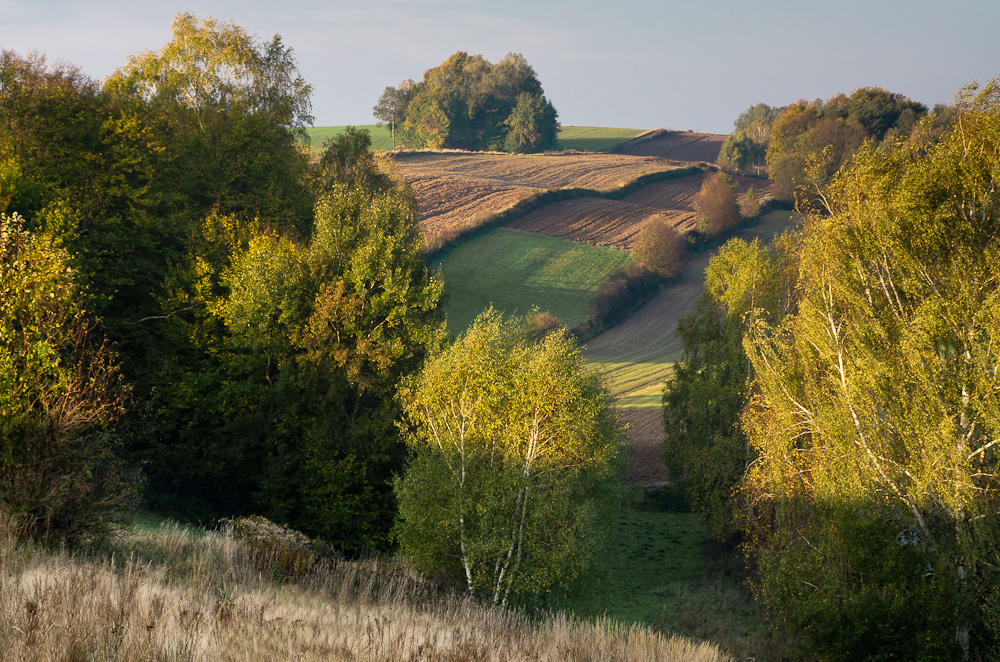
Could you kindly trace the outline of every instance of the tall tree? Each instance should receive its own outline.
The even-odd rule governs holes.
[[[312,123],[310,98],[311,88],[299,74],[292,50],[286,47],[278,35],[265,42],[232,23],[181,13],[174,19],[172,39],[158,52],[147,51],[130,57],[129,63],[109,77],[104,86],[115,98],[135,104],[139,113],[165,136],[160,184],[174,201],[174,207],[188,217],[204,217],[211,209],[248,218],[258,217],[306,232],[313,200],[304,181],[308,157],[296,146],[305,137],[304,128]]]
[[[808,221],[802,251],[799,311],[776,326],[758,319],[745,344],[754,369],[756,395],[743,421],[758,458],[747,477],[746,493],[755,505],[752,519],[766,597],[814,644],[845,660],[867,655],[876,641],[881,655],[945,657],[995,649],[1000,632],[996,597],[1000,581],[997,521],[1000,459],[995,441],[1000,427],[998,356],[1000,252],[996,239],[1000,224],[996,174],[1000,165],[1000,87],[995,80],[981,89],[969,88],[961,93],[956,124],[936,144],[926,135],[890,151],[864,148],[852,167],[823,192],[828,215],[813,214]],[[879,567],[900,567],[898,574],[872,570]]]
[[[405,121],[407,108],[413,93],[414,82],[408,79],[395,86],[387,86],[373,109],[374,116],[380,121],[380,125],[388,124],[390,128],[393,150],[396,146],[396,125],[402,126]]]

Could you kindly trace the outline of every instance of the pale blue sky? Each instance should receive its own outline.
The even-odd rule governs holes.
[[[0,46],[23,53],[32,50],[77,64],[94,78],[102,78],[126,62],[127,54],[160,47],[169,40],[172,17],[179,11],[228,19],[267,39],[277,33],[293,48],[304,78],[314,86],[313,107],[317,125],[374,123],[370,110],[386,85],[421,75],[460,49],[496,61],[508,52],[521,52],[533,66],[564,124],[729,132],[738,113],[758,101],[778,105],[879,85],[929,105],[951,101],[956,90],[970,82],[1000,76],[1000,0],[765,0],[557,1],[535,0],[328,0],[213,0],[197,2],[110,0],[85,3],[66,0],[0,0]]]

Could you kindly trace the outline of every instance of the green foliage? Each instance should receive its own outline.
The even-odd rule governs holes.
[[[229,265],[217,272],[208,257],[194,256],[187,282],[181,282],[173,304],[181,308],[196,296],[207,302],[192,320],[174,319],[168,325],[172,332],[185,337],[194,360],[166,362],[157,396],[170,413],[157,419],[152,442],[140,452],[154,462],[150,470],[155,489],[190,517],[254,510],[352,553],[386,546],[393,515],[390,480],[401,465],[404,450],[394,426],[398,411],[392,397],[399,378],[418,369],[425,352],[440,340],[440,283],[424,265],[414,199],[405,188],[387,185],[382,191],[336,181],[316,208],[315,229],[308,245],[272,231],[242,230],[240,224],[225,218],[206,228],[206,255],[222,250]]]
[[[325,142],[320,164],[323,173],[324,187],[329,190],[335,183],[345,184],[349,187],[357,186],[372,191],[379,191],[391,188],[394,184],[392,178],[381,168],[371,147],[372,143],[371,134],[366,130],[349,126]]]
[[[781,322],[756,319],[744,344],[754,369],[756,395],[743,423],[758,458],[747,475],[745,495],[756,504],[748,523],[756,530],[754,549],[764,559],[786,554],[788,563],[763,565],[765,585],[810,582],[820,587],[809,601],[790,600],[784,611],[792,624],[802,623],[818,600],[827,605],[824,629],[865,616],[876,631],[863,635],[889,641],[901,618],[885,596],[912,595],[911,618],[944,591],[943,611],[928,611],[927,636],[905,654],[933,656],[943,641],[956,634],[965,654],[994,650],[998,636],[995,603],[1000,558],[996,543],[1000,460],[994,444],[1000,420],[996,364],[1000,308],[996,287],[1000,258],[996,240],[1000,202],[994,184],[1000,162],[1000,86],[995,82],[963,91],[958,106],[959,120],[941,138],[923,134],[891,151],[868,146],[823,193],[829,212],[809,217],[802,246],[797,312]],[[844,569],[835,550],[852,549],[849,570],[820,585],[811,576],[807,559],[815,554],[822,575]],[[910,567],[878,577],[851,570],[883,562]],[[819,553],[789,543],[804,535]],[[871,529],[847,526],[851,519],[871,522]]]
[[[547,101],[534,71],[520,54],[509,54],[494,66],[480,56],[457,52],[440,65],[425,72],[423,80],[405,88],[405,95],[400,88],[387,88],[376,107],[376,115],[385,122],[405,103],[404,137],[410,147],[431,149],[454,148],[476,150],[504,150],[516,152],[536,152],[555,147],[558,128],[557,114],[551,103]]]
[[[210,18],[202,20],[182,12],[173,20],[173,38],[160,51],[131,56],[129,64],[115,72],[105,83],[105,90],[119,103],[128,107],[163,137],[157,185],[175,210],[189,217],[203,217],[212,210],[249,219],[257,217],[304,232],[307,228],[313,199],[306,186],[307,157],[296,146],[305,136],[304,127],[312,123],[309,85],[299,75],[291,48],[285,47],[279,35],[264,43],[237,25]]]
[[[408,79],[395,86],[387,86],[373,109],[373,114],[380,122],[379,126],[389,125],[393,150],[396,146],[396,127],[405,123],[407,107],[413,94],[414,88],[414,82]]]
[[[508,128],[504,146],[506,151],[514,153],[530,153],[542,151],[555,145],[558,125],[555,108],[544,97],[523,92],[517,98],[517,103],[503,124]]]
[[[785,235],[766,248],[737,239],[728,242],[711,261],[706,271],[705,293],[691,312],[679,321],[677,332],[684,344],[684,353],[663,393],[663,412],[665,433],[664,455],[671,479],[678,484],[696,512],[708,524],[713,535],[724,538],[736,528],[737,509],[732,492],[755,456],[739,426],[739,414],[749,398],[750,365],[742,346],[747,314],[755,314],[777,319],[784,314],[793,285],[795,243],[791,236]]]
[[[685,237],[675,229],[668,219],[662,216],[658,216],[646,221],[640,229],[633,249],[645,266],[655,273],[664,278],[669,278],[679,275],[683,269],[687,251],[687,245]]]
[[[99,338],[70,264],[68,253],[47,236],[23,231],[20,217],[0,214],[0,511],[18,535],[63,542],[99,536],[107,532],[115,515],[134,504],[135,487],[116,456],[121,441],[115,428],[123,412],[127,393],[120,379],[115,357],[108,346]]]
[[[770,178],[775,182],[778,195],[787,199],[800,196],[803,202],[820,204],[819,192],[831,182],[833,175],[850,160],[866,140],[890,145],[907,138],[920,119],[928,112],[926,107],[903,96],[880,88],[859,88],[848,97],[841,94],[825,101],[799,102],[783,110],[773,123],[771,143],[766,152]]]
[[[533,341],[533,327],[524,319],[506,319],[491,310],[484,313],[455,344],[430,360],[417,378],[402,393],[410,429],[407,440],[414,456],[404,476],[395,485],[401,514],[396,531],[403,550],[423,570],[443,570],[465,585],[469,593],[502,605],[512,601],[551,604],[581,584],[596,570],[608,536],[609,515],[616,506],[622,454],[620,431],[612,409],[612,400],[598,375],[585,371],[579,351],[561,332]]]
[[[734,124],[734,131],[726,138],[720,150],[719,161],[730,168],[739,172],[759,171],[764,164],[766,153],[771,140],[772,126],[779,113],[779,109],[760,103],[749,108],[738,117]]]

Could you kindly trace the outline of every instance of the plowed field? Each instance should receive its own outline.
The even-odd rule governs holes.
[[[655,131],[650,134],[619,148],[617,152],[624,155],[649,156],[678,161],[700,162],[698,161],[713,162],[717,161],[721,146],[725,139],[725,135],[688,132]]]
[[[640,228],[647,219],[655,215],[666,216],[681,232],[695,228],[696,217],[693,202],[707,175],[698,174],[687,177],[651,183],[618,201],[589,197],[554,203],[533,211],[510,223],[509,227],[563,237],[598,245],[610,245],[620,248],[630,248]],[[742,196],[752,186],[759,197],[770,192],[770,182],[744,177],[734,177]]]
[[[402,174],[413,185],[422,219],[421,224],[428,245],[435,247],[447,242],[450,236],[484,223],[496,214],[507,210],[524,199],[547,189],[579,188],[603,192],[614,191],[645,174],[676,169],[679,164],[651,157],[599,154],[517,155],[455,152],[398,153],[396,159]],[[611,242],[593,241],[597,244]]]

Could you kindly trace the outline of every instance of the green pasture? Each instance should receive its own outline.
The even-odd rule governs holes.
[[[558,149],[568,149],[582,151],[600,151],[628,140],[644,132],[640,129],[570,126],[560,127],[557,140]],[[388,127],[373,125],[357,125],[356,128],[366,129],[371,133],[373,150],[392,150],[391,134]],[[346,126],[311,127],[306,129],[313,149],[321,149],[325,141],[345,130]]]
[[[581,151],[599,151],[604,150],[631,139],[646,131],[642,129],[573,126],[564,126],[559,129],[557,140],[558,149],[569,149]]]
[[[375,150],[383,150],[387,151],[392,149],[392,142],[391,133],[388,127],[378,126],[374,125],[356,125],[355,128],[362,129],[366,129],[370,132],[372,139],[372,148]],[[346,129],[348,125],[340,126],[311,127],[306,129],[310,139],[312,147],[316,149],[322,149],[325,141],[337,135]]]
[[[629,262],[630,258],[627,251],[507,228],[499,228],[448,250],[431,265],[441,267],[448,299],[445,306],[449,332],[456,335],[466,330],[476,316],[489,306],[510,314],[528,314],[534,306],[541,312],[548,311],[569,328],[584,321],[589,312],[592,298],[600,285],[617,269]]]
[[[745,575],[742,558],[737,551],[713,540],[704,524],[686,508],[681,498],[668,487],[637,488],[630,505],[622,509],[615,532],[614,553],[609,561],[606,587],[573,606],[580,616],[605,616],[624,623],[644,623],[668,634],[675,634],[720,644],[739,659],[753,659],[765,648],[768,635],[767,623],[740,581]]]

